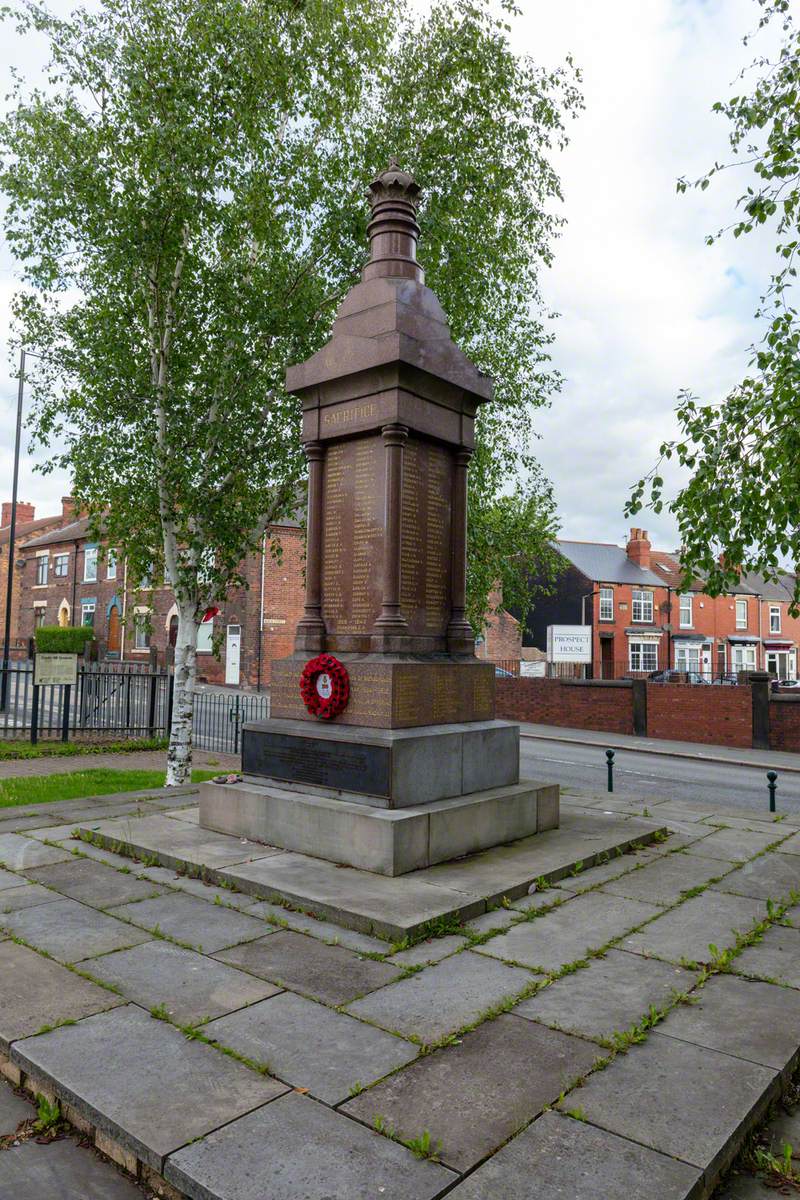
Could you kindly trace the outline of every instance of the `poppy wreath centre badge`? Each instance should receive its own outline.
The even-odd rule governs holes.
[[[300,693],[308,712],[322,719],[330,719],[340,714],[348,704],[350,687],[348,673],[344,665],[332,655],[320,654],[305,665],[300,678]]]

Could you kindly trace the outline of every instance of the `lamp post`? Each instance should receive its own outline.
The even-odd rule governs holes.
[[[585,599],[599,595],[599,589],[594,590],[581,596],[582,625],[586,625],[585,612]],[[592,653],[591,668],[592,678],[594,678],[594,627],[592,621]],[[584,679],[585,677],[585,664],[584,666]]]
[[[13,582],[19,466],[26,352],[21,346],[16,424],[10,524],[4,633],[3,650],[2,677],[0,684],[0,711],[6,711],[8,697],[8,690],[11,620],[13,593]]]

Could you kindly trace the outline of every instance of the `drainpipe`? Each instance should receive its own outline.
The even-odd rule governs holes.
[[[265,529],[262,539],[261,552],[260,587],[259,622],[257,644],[257,693],[261,692],[262,670],[262,654],[264,611],[265,577],[265,557],[267,533]]]
[[[71,626],[75,626],[75,616],[76,594],[78,571],[78,548],[79,544],[77,540],[74,543],[73,566],[72,604],[71,608],[70,621]]]
[[[667,601],[668,607],[667,618],[667,651],[666,658],[668,671],[672,666],[672,641],[673,611],[671,598],[672,590],[668,584],[667,589]],[[680,620],[680,609],[679,611],[679,622]]]
[[[765,670],[765,660],[762,637],[762,596],[757,593],[758,619],[758,630],[759,642],[757,652],[757,661],[759,670]],[[759,658],[761,661],[759,664]]]

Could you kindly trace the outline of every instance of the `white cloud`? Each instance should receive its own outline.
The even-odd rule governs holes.
[[[537,415],[540,459],[556,486],[565,535],[619,541],[625,529],[622,511],[630,484],[653,464],[659,443],[674,431],[673,407],[678,388],[688,386],[707,399],[721,398],[744,371],[748,346],[759,334],[751,315],[769,268],[770,238],[727,239],[709,250],[703,236],[730,221],[742,178],[726,173],[707,192],[676,196],[677,176],[694,177],[727,153],[726,120],[710,113],[712,103],[725,95],[751,53],[740,40],[757,23],[755,0],[522,0],[524,14],[516,22],[515,43],[542,64],[554,66],[570,51],[583,72],[586,110],[570,128],[572,143],[557,165],[564,182],[567,227],[557,246],[555,267],[543,279],[546,301],[560,312],[555,357],[568,382],[550,411]],[[0,384],[0,499],[10,495],[16,386],[10,368]],[[32,459],[25,457],[21,467],[20,498],[34,501],[40,514],[56,510],[69,482],[63,474],[34,475]],[[37,75],[44,57],[42,43],[27,38],[24,44],[6,28],[0,47],[0,70],[14,62],[28,79]],[[14,265],[7,252],[0,256],[0,334],[6,334]],[[641,519],[666,547],[675,544],[676,533],[668,517]],[[65,12],[73,5],[59,0],[56,10]]]

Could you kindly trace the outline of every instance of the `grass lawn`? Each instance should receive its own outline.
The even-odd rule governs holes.
[[[20,776],[0,780],[0,807],[7,807],[79,798],[163,787],[165,777],[164,770],[131,770],[90,768],[74,772],[44,776]],[[220,772],[207,770],[193,770],[192,782],[200,782],[211,778]]]

